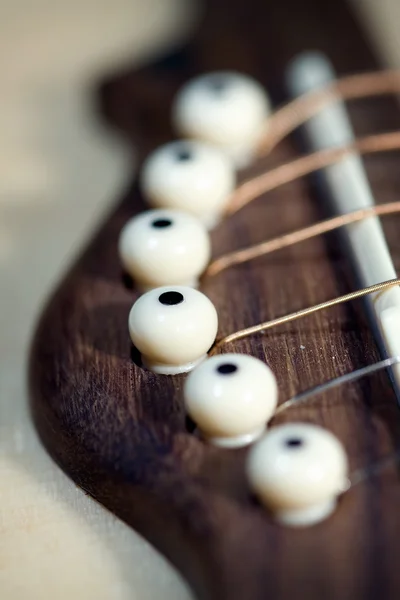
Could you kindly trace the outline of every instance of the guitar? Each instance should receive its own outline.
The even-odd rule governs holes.
[[[41,318],[32,348],[30,378],[33,417],[43,443],[61,468],[83,489],[152,542],[178,567],[199,598],[246,600],[269,598],[397,598],[400,590],[397,561],[400,487],[394,467],[346,493],[330,518],[309,528],[294,529],[277,524],[252,497],[244,474],[248,448],[226,450],[206,444],[193,433],[182,404],[183,375],[163,377],[138,367],[127,332],[128,313],[139,292],[123,278],[117,250],[119,232],[127,220],[147,208],[135,183],[58,288]],[[285,99],[282,74],[289,60],[302,49],[317,48],[329,56],[339,74],[377,68],[376,61],[346,4],[287,0],[270,5],[260,0],[234,0],[228,5],[222,0],[209,1],[203,22],[190,44],[159,62],[134,73],[124,72],[102,88],[104,114],[129,140],[139,145],[140,160],[158,145],[172,139],[170,112],[172,98],[182,83],[198,73],[232,68],[255,77],[266,86],[276,106]],[[348,292],[356,287],[349,263],[335,233],[225,271],[201,287],[219,313],[220,336]],[[378,360],[378,353],[361,303],[338,307],[236,342],[233,351],[252,355],[268,363],[277,377],[280,401],[327,380]],[[271,425],[300,420],[325,426],[344,443],[352,469],[364,466],[391,451],[399,438],[400,424],[396,399],[387,375],[381,372],[365,380],[327,392],[316,403],[300,405],[276,417]],[[325,216],[311,180],[297,180],[266,195],[221,223],[211,234],[215,257],[320,220]],[[398,109],[392,98],[359,102],[349,107],[357,135],[393,129],[400,119]],[[378,202],[395,201],[399,182],[396,155],[385,154],[365,159],[369,180]],[[242,173],[245,178],[261,167],[268,170],[299,155],[296,139],[286,139],[260,163]],[[383,222],[395,264],[398,247],[396,217]]]

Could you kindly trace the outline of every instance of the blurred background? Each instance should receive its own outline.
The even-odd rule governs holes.
[[[201,13],[201,3],[194,0],[70,0],[61,4],[50,0],[0,0],[0,348],[0,597],[6,600],[68,598],[182,600],[192,598],[181,577],[148,543],[90,499],[55,466],[40,445],[32,425],[27,407],[26,371],[29,342],[43,303],[79,250],[130,181],[135,158],[119,138],[98,120],[95,109],[96,89],[100,81],[123,67],[141,64],[188,37]],[[385,65],[400,65],[400,39],[398,35],[400,0],[351,0],[352,6]]]

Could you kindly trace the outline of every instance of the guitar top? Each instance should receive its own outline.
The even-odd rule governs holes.
[[[299,529],[278,525],[253,497],[244,473],[249,447],[226,450],[206,443],[195,433],[183,407],[182,390],[186,375],[162,376],[142,368],[128,334],[128,314],[139,292],[123,274],[117,249],[120,230],[130,218],[148,208],[135,181],[53,295],[38,326],[31,354],[30,377],[33,418],[44,444],[61,468],[83,489],[152,542],[178,567],[199,598],[241,600],[305,598],[312,600],[400,598],[400,579],[397,554],[400,548],[400,484],[395,466],[353,488],[341,498],[334,514],[319,524]],[[214,70],[233,69],[254,77],[266,87],[276,106],[285,99],[283,73],[290,59],[302,50],[317,49],[328,55],[339,75],[379,68],[369,45],[344,0],[328,3],[288,0],[268,4],[262,0],[209,0],[203,19],[189,44],[163,59],[136,72],[123,72],[101,87],[101,104],[105,118],[138,149],[141,160],[159,145],[177,137],[171,126],[171,102],[179,87],[191,77]],[[201,288],[218,309],[219,337],[352,291],[357,285],[339,237],[335,232],[237,266],[203,281]],[[333,308],[232,343],[227,351],[253,355],[266,362],[277,376],[280,403],[306,389],[377,360],[379,355],[366,318],[362,300]],[[400,421],[396,397],[385,371],[327,392],[311,403],[293,407],[272,420],[271,427],[296,420],[324,426],[341,440],[349,456],[350,470],[365,467],[391,451],[400,437]],[[211,233],[213,258],[313,223],[328,216],[318,199],[312,179],[294,181],[266,194],[222,222]],[[355,101],[348,107],[357,136],[392,130],[400,124],[400,113],[394,98]],[[397,201],[400,177],[396,152],[365,158],[367,174],[377,202]],[[299,156],[298,139],[287,138],[267,157],[239,175],[243,179]],[[400,258],[397,216],[382,220],[395,266]]]

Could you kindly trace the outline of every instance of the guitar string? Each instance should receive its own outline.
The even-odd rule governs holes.
[[[231,196],[226,213],[227,217],[233,214],[261,195],[289,182],[323,168],[333,165],[345,157],[355,152],[359,154],[371,154],[400,149],[400,131],[393,131],[387,133],[375,134],[360,138],[344,146],[324,149],[285,163],[273,169],[245,181],[237,187]]]
[[[334,82],[322,88],[308,92],[277,109],[274,113],[266,122],[259,142],[257,155],[261,157],[272,151],[280,141],[327,105],[339,100],[352,100],[391,94],[400,92],[400,70],[385,70],[346,76],[338,79]]]
[[[257,155],[262,156],[270,152],[282,139],[328,104],[340,100],[352,99],[389,94],[400,91],[400,71],[386,71],[345,77],[322,89],[313,91],[291,102],[277,111],[267,123],[259,145]],[[301,176],[339,161],[342,157],[357,149],[360,153],[377,152],[399,148],[399,132],[366,137],[344,148],[321,151],[279,167],[262,176],[250,180],[239,186],[232,197],[228,212],[232,214],[258,195]],[[387,204],[343,215],[274,239],[254,247],[226,255],[215,260],[208,268],[206,274],[213,275],[227,267],[296,243],[369,217],[399,212],[400,203],[387,203]],[[313,397],[338,386],[355,381],[367,375],[400,363],[400,357],[392,357],[356,370],[319,385],[290,399],[277,408],[275,416],[283,412],[295,404],[303,403]],[[400,280],[393,280],[346,295],[342,297],[258,326],[261,331],[265,328],[297,318],[340,302],[345,302],[399,284]],[[392,464],[400,461],[400,449],[366,468],[359,469],[350,474],[346,491],[373,475],[378,474]],[[220,340],[214,347],[215,349],[223,344],[248,334],[249,328]]]
[[[232,197],[229,212],[235,212],[259,194],[334,163],[356,150],[360,153],[379,152],[400,148],[400,131],[371,135],[340,148],[329,148],[295,160],[245,182],[237,188]],[[295,100],[282,109],[278,110],[273,119],[270,132],[271,139],[279,139],[274,133],[274,128],[285,132],[282,137],[309,118],[323,106],[336,98],[331,97],[333,92],[341,94],[341,100],[346,97],[363,97],[367,94],[386,93],[400,90],[400,71],[387,71],[357,76],[351,76],[338,81],[324,89],[311,92]],[[255,246],[220,257],[210,264],[205,275],[215,274],[227,267],[319,235],[323,233],[377,214],[388,214],[400,211],[396,202],[361,210],[334,218],[274,239]],[[399,284],[399,278],[374,285],[287,315],[238,331],[223,338],[215,343],[209,352],[212,354],[223,345],[313,313],[326,308],[374,293]]]
[[[359,484],[363,482],[372,476],[379,474],[386,469],[391,466],[400,462],[400,449],[397,449],[396,451],[380,459],[376,462],[372,464],[367,467],[358,469],[349,475],[348,487],[343,491],[347,491]]]
[[[223,255],[211,262],[201,278],[213,277],[228,268],[291,246],[318,236],[335,230],[347,225],[361,221],[369,217],[388,215],[394,214],[400,212],[400,201],[373,206],[365,209],[361,209],[325,220],[317,223],[271,239],[256,245]]]
[[[223,346],[233,342],[270,329],[276,326],[284,324],[304,317],[330,307],[360,298],[373,293],[382,291],[386,289],[400,285],[400,279],[393,279],[375,284],[315,305],[253,326],[239,330],[216,341],[210,350],[208,355],[212,355]]]
[[[314,400],[317,396],[330,390],[355,381],[400,363],[400,356],[394,356],[382,360],[337,377],[304,391],[281,404],[276,410],[273,418],[293,407],[307,403],[311,400]],[[355,470],[348,476],[348,485],[343,491],[345,492],[372,476],[380,473],[393,464],[400,462],[400,448],[385,456],[367,467],[363,467]]]
[[[337,377],[317,385],[302,392],[284,402],[279,406],[277,408],[274,414],[274,418],[278,415],[292,407],[301,405],[314,399],[319,395],[337,387],[339,387],[345,384],[354,382],[366,376],[387,368],[396,364],[400,363],[400,356],[396,356],[387,358]]]

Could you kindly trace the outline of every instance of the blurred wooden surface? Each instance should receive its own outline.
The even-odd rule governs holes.
[[[0,489],[0,599],[5,600],[69,600],[74,597],[89,600],[154,600],[159,599],[186,600],[191,596],[182,580],[164,558],[139,535],[86,495],[55,465],[37,437],[27,406],[26,375],[28,347],[41,308],[49,293],[104,214],[117,199],[131,177],[135,161],[119,139],[104,127],[97,115],[97,82],[127,63],[132,66],[169,46],[189,31],[189,4],[183,0],[75,0],[60,3],[49,0],[14,1],[2,0],[0,4],[0,58],[2,85],[0,100]]]
[[[144,208],[134,184],[60,287],[47,310],[38,331],[32,362],[33,409],[37,425],[47,448],[67,473],[93,496],[156,544],[182,571],[201,598],[236,600],[286,599],[399,598],[400,591],[397,558],[400,547],[400,485],[395,467],[344,496],[336,513],[323,524],[301,531],[277,527],[265,512],[254,503],[246,486],[243,467],[247,449],[228,452],[207,446],[187,431],[180,395],[183,377],[165,378],[143,371],[133,362],[126,324],[129,308],[138,294],[124,285],[117,253],[118,232],[126,219]],[[282,99],[282,72],[293,54],[311,47],[326,51],[340,74],[377,67],[377,59],[345,3],[285,0],[271,5],[260,0],[232,0],[227,11],[225,2],[214,0],[200,31],[187,50],[139,72],[125,71],[104,87],[102,97],[106,116],[132,143],[139,140],[139,155],[171,136],[168,119],[169,101],[180,82],[196,72],[230,67],[247,72],[267,84],[276,102]],[[204,290],[215,304],[220,316],[220,335],[334,297],[355,286],[337,236],[331,235],[230,270],[207,282]],[[278,376],[281,400],[311,386],[375,360],[377,352],[360,304],[339,307],[235,344],[235,349],[265,358]],[[385,373],[328,394],[313,405],[296,408],[279,417],[279,421],[306,420],[327,426],[345,443],[352,468],[364,466],[390,451],[400,437],[400,412]],[[214,255],[286,232],[321,218],[324,213],[311,182],[299,181],[271,193],[221,225],[213,234]],[[387,130],[400,125],[400,112],[393,98],[357,103],[351,110],[357,134]],[[366,159],[366,167],[378,202],[395,201],[400,183],[397,153]],[[295,156],[299,151],[289,139],[263,163],[269,167]],[[399,265],[398,220],[384,221],[394,258]]]

